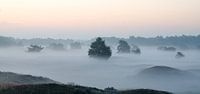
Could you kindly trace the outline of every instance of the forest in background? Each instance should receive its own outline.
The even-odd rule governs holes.
[[[102,37],[105,41],[107,45],[111,46],[115,46],[117,45],[119,40],[124,40],[131,44],[142,46],[174,46],[183,49],[200,49],[200,35],[195,36],[183,35],[181,36],[170,36],[166,37],[160,36],[147,38],[145,37],[139,37],[131,36],[128,38],[109,37]],[[83,45],[84,45],[88,46],[91,42],[95,40],[95,38],[94,38],[90,40],[81,40],[65,39],[60,39],[46,38],[42,38],[24,39],[19,39],[11,37],[0,36],[0,47],[4,47],[19,46],[24,46],[34,44],[46,46],[52,43],[60,43],[64,45],[68,45],[71,43],[75,42],[79,42]]]

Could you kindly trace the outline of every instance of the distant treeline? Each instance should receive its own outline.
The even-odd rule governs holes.
[[[118,45],[119,40],[121,40],[121,39],[126,41],[130,44],[132,44],[142,46],[174,46],[185,49],[190,48],[200,48],[200,35],[194,36],[183,35],[181,36],[172,36],[166,37],[160,36],[148,38],[144,37],[140,37],[130,36],[129,38],[125,38],[109,37],[103,37],[107,45],[114,46]],[[67,39],[58,39],[48,38],[44,39],[40,38],[28,39],[17,39],[10,37],[6,37],[0,36],[0,45],[1,47],[10,46],[30,45],[31,44],[48,45],[52,43],[61,43],[65,45],[68,45],[77,40]],[[81,44],[86,44],[86,45],[91,43],[91,42],[95,40],[96,39],[90,39],[92,40],[85,41],[81,41]]]
[[[13,46],[19,46],[20,44],[18,41],[11,37],[6,37],[0,36],[0,47],[4,47]]]
[[[119,40],[124,40],[128,42],[130,44],[132,44],[142,46],[173,46],[185,49],[190,48],[199,48],[200,46],[200,35],[196,36],[191,36],[183,35],[181,36],[172,36],[166,37],[160,36],[148,38],[143,37],[139,37],[131,36],[129,38],[125,38],[109,37],[105,37],[103,38],[106,42],[108,45],[118,45]]]
[[[46,38],[45,39],[41,38],[26,39],[16,39],[12,37],[8,37],[0,36],[0,47],[16,46],[22,46],[34,44],[42,45],[46,45],[45,46],[50,44],[53,43],[61,43],[67,45],[65,44],[69,44],[73,42],[73,40],[69,39],[60,39]]]

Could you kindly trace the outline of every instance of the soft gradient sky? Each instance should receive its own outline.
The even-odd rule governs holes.
[[[17,37],[25,38],[40,37],[45,37],[64,38],[87,39],[98,36],[109,36],[128,37],[129,35],[144,36],[169,35],[196,34],[200,34],[200,0],[0,0],[0,35],[12,36]]]

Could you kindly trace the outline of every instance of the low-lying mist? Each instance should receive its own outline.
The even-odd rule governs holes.
[[[198,78],[200,74],[200,66],[199,55],[200,57],[199,51],[195,50],[185,50],[181,51],[185,54],[185,58],[178,58],[180,59],[175,58],[176,52],[159,51],[156,47],[141,47],[141,55],[131,54],[117,54],[115,50],[112,51],[112,55],[110,59],[106,60],[99,60],[88,57],[88,48],[84,47],[80,50],[74,50],[54,51],[49,49],[45,49],[38,53],[34,53],[26,52],[26,48],[20,47],[14,48],[0,48],[0,70],[25,74],[29,74],[39,76],[44,76],[63,83],[73,83],[86,86],[90,86],[100,88],[105,88],[111,86],[120,89],[146,88],[153,89],[159,89],[176,92],[187,91],[200,91],[200,80],[197,81],[188,77],[187,81],[182,83],[177,81],[177,79],[182,79],[186,76],[175,76],[172,78],[165,75],[165,79],[160,78],[159,80],[156,80],[157,76],[153,79],[148,79],[149,77],[154,78],[154,75],[148,75],[143,79],[138,80],[138,76],[144,70],[156,66],[165,66],[180,70],[180,72],[185,72],[195,76],[191,78],[197,77]],[[166,74],[162,70],[161,74]],[[160,71],[157,68],[156,71]]]

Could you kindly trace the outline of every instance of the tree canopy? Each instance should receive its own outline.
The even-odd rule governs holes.
[[[119,40],[119,44],[117,48],[119,54],[120,53],[130,53],[130,48],[131,48],[127,42],[123,40]]]
[[[44,48],[42,46],[36,45],[30,45],[30,47],[28,47],[28,52],[39,52],[43,50]]]
[[[88,55],[91,57],[103,58],[107,58],[111,57],[112,53],[110,47],[105,45],[105,41],[103,40],[101,39],[103,38],[98,37],[95,42],[92,43],[88,52]]]

